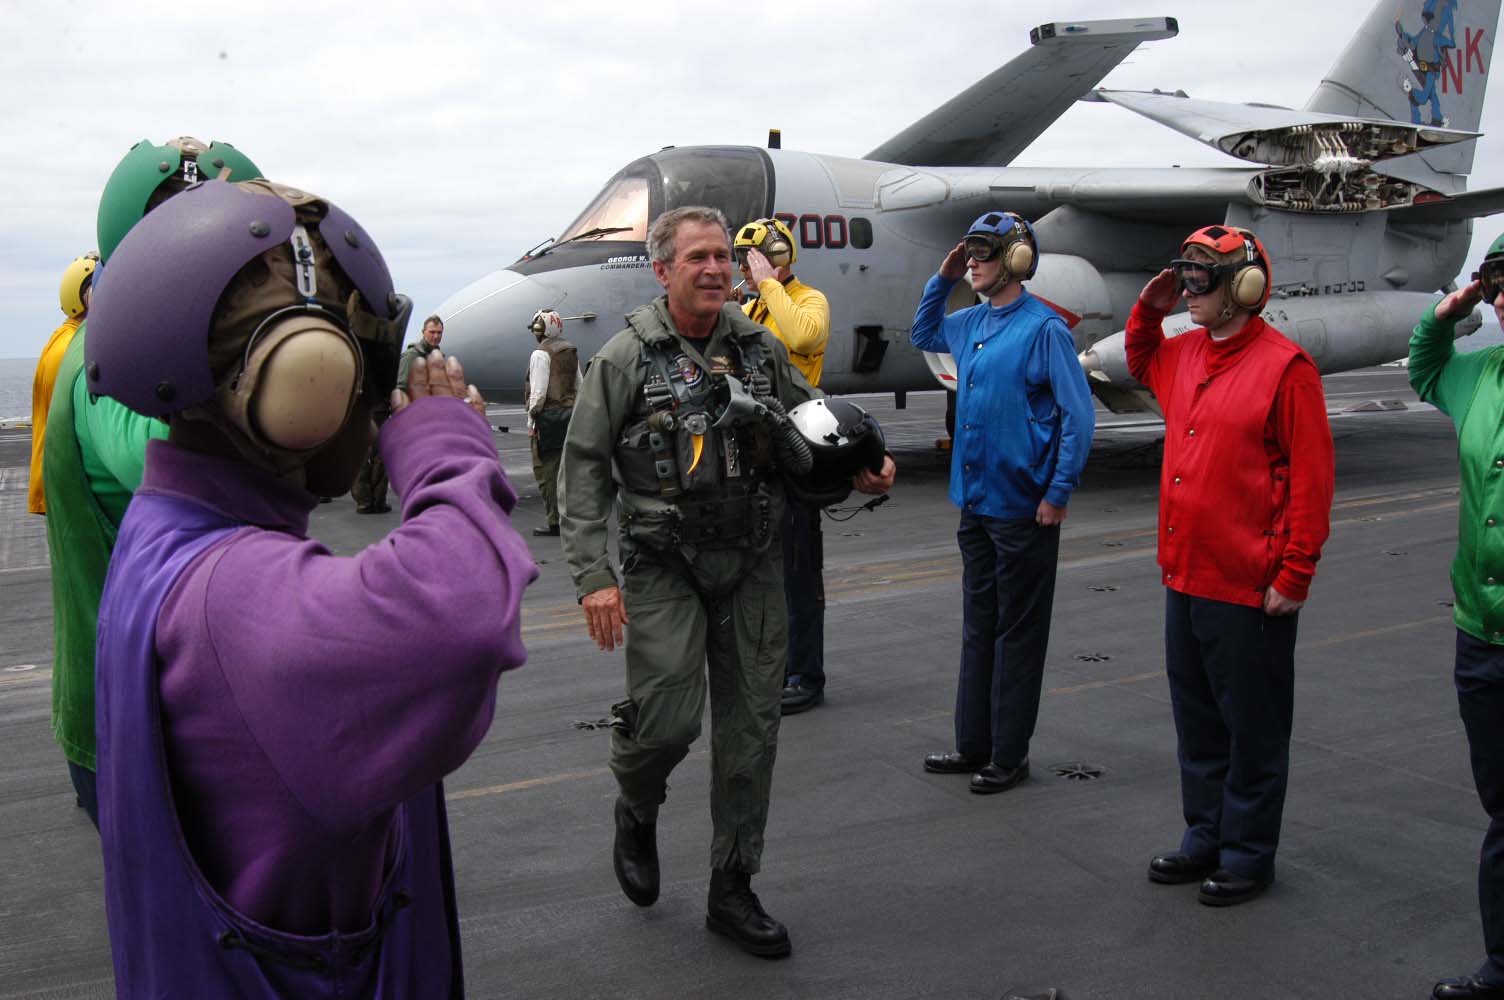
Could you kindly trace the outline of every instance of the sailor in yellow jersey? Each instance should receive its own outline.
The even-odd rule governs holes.
[[[799,281],[790,270],[798,257],[795,241],[787,225],[780,220],[764,218],[745,224],[737,231],[733,249],[749,290],[755,289],[757,295],[742,307],[750,319],[768,328],[787,348],[791,361],[813,388],[818,388],[830,331],[830,310],[825,294]],[[823,664],[823,623],[824,619],[823,548],[819,506],[791,498],[784,511],[781,535],[784,555],[785,595],[789,626],[785,684],[781,701],[783,715],[810,710],[822,702],[825,679]]]
[[[41,355],[34,377],[32,431],[32,452],[28,493],[28,509],[31,513],[46,514],[46,508],[42,480],[45,430],[56,378],[64,354],[86,316],[92,293],[92,282],[99,258],[97,252],[91,251],[74,259],[66,270],[61,282],[59,300],[66,319],[50,336]]]

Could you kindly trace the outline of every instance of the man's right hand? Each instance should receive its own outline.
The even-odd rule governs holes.
[[[1166,268],[1149,281],[1140,293],[1139,299],[1146,307],[1162,313],[1167,313],[1174,309],[1180,297],[1177,279],[1173,270]]]
[[[1459,318],[1468,314],[1483,298],[1482,281],[1478,280],[1460,288],[1444,297],[1435,307],[1435,317],[1440,320]]]
[[[589,637],[598,643],[599,648],[604,651],[610,651],[625,642],[623,628],[628,622],[620,587],[610,586],[588,594],[580,602],[585,615]]]
[[[964,241],[960,241],[945,257],[939,269],[939,274],[942,278],[952,281],[958,280],[966,275],[967,271],[966,261],[967,257]]]

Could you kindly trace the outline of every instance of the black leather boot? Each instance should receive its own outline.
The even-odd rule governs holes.
[[[751,954],[763,957],[782,957],[790,954],[791,946],[786,928],[763,909],[757,896],[750,888],[750,874],[739,871],[713,870],[708,895],[706,925],[710,930],[731,938],[744,950]]]
[[[660,894],[660,871],[656,847],[656,823],[642,823],[620,796],[615,802],[615,838],[613,848],[613,866],[619,883],[626,896],[637,905],[645,907],[652,905]]]

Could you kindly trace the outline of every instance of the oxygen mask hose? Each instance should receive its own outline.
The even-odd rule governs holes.
[[[813,455],[808,442],[788,418],[786,410],[776,397],[770,395],[757,397],[757,401],[766,407],[769,421],[773,426],[775,450],[779,467],[787,474],[797,476],[807,475],[813,467]]]

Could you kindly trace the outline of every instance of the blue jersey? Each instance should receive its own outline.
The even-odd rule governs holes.
[[[984,303],[945,316],[946,299],[954,282],[936,275],[927,282],[911,328],[911,342],[921,349],[952,354],[958,370],[956,410],[950,481],[950,500],[966,512],[999,518],[1033,518],[1042,499],[1055,506],[1067,506],[1087,458],[1095,423],[1093,402],[1069,330],[1057,312],[1025,290],[1016,301],[998,309]]]

